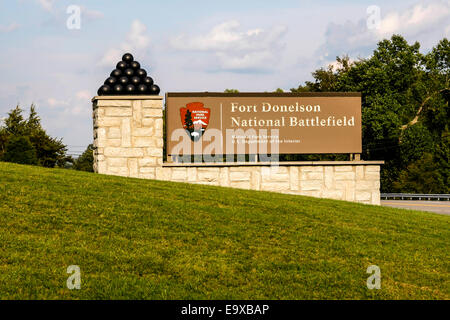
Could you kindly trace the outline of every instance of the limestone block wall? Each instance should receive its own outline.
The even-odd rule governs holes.
[[[163,165],[163,138],[162,97],[158,96],[125,96],[117,97],[107,96],[105,97],[94,97],[93,102],[94,140],[94,171],[98,173],[131,177],[148,178],[153,178],[154,167]]]
[[[260,163],[185,164],[163,163],[163,115],[162,96],[103,96],[93,98],[94,140],[94,171],[101,174],[202,184],[265,191],[269,191],[351,201],[380,205],[380,166],[383,161],[299,162],[283,162],[276,166]]]
[[[202,166],[167,164],[160,168],[155,169],[154,179],[191,183],[204,184],[245,189],[276,192],[358,202],[380,205],[380,164],[359,164],[349,161],[340,165],[326,164],[320,162],[304,163],[291,163],[274,167],[266,165],[249,165],[251,164],[212,166],[208,167]]]

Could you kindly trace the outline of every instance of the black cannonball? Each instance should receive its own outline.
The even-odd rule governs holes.
[[[109,77],[109,78],[105,80],[104,84],[107,85],[112,86],[116,84],[117,82],[117,78],[113,77]]]
[[[142,81],[143,84],[147,85],[147,87],[151,87],[154,83],[152,78],[150,77],[145,77]]]
[[[129,65],[131,66],[129,67],[135,70],[139,70],[140,68],[140,63],[136,61],[131,62]]]
[[[128,94],[134,93],[136,89],[136,87],[134,85],[130,84],[128,84],[125,89],[125,92]]]
[[[129,80],[128,77],[122,76],[124,77],[119,78],[119,81],[118,81],[121,85],[125,85],[128,84]]]
[[[158,95],[160,93],[160,89],[158,85],[154,84],[150,87],[150,94],[153,95]]]
[[[144,69],[140,69],[136,71],[136,75],[139,77],[143,78],[147,77],[147,73]]]
[[[123,55],[122,60],[124,62],[129,64],[129,63],[133,62],[134,59],[132,55],[133,54],[127,53]]]
[[[127,64],[126,62],[122,61],[121,61],[117,63],[116,68],[120,70],[122,70],[126,69],[128,65]]]
[[[99,89],[98,92],[97,92],[99,96],[105,95],[109,95],[112,94],[112,88],[108,85],[104,84],[106,85],[102,85]]]
[[[119,78],[122,74],[122,71],[118,69],[116,69],[111,72],[111,77]]]
[[[140,94],[147,94],[148,90],[148,87],[144,84],[140,84],[137,88],[137,93]]]
[[[130,68],[128,68],[124,71],[124,75],[130,77],[132,77],[134,74],[134,70]]]
[[[139,84],[141,80],[139,77],[135,76],[131,78],[131,84],[135,85],[135,86],[139,85]]]
[[[124,93],[124,86],[120,84],[118,84],[114,86],[114,93],[119,95]]]

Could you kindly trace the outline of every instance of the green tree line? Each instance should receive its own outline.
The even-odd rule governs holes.
[[[388,192],[449,193],[449,153],[449,109],[448,104],[450,93],[449,73],[450,69],[450,43],[445,37],[426,54],[419,53],[420,44],[417,42],[411,45],[400,35],[395,35],[389,40],[384,40],[378,43],[377,47],[369,58],[351,61],[348,56],[337,57],[337,68],[331,66],[319,69],[312,73],[314,81],[308,81],[304,84],[290,90],[294,92],[362,92],[362,110],[363,160],[385,160],[381,175],[381,191]]]
[[[0,127],[0,159],[4,161],[25,164],[39,165],[46,167],[64,167],[69,162],[71,162],[71,158],[66,155],[67,148],[60,139],[50,137],[41,126],[41,121],[35,109],[35,105],[31,105],[28,118],[24,118],[22,109],[18,106],[9,112],[7,117],[4,121],[4,125]]]
[[[54,138],[48,135],[41,125],[41,120],[37,113],[34,105],[31,105],[28,117],[24,117],[22,109],[18,106],[10,111],[0,127],[0,161],[11,162],[20,164],[37,165],[50,168],[58,167],[61,168],[73,168],[78,170],[93,171],[92,166],[93,163],[92,144],[87,149],[77,160],[67,155],[67,146],[63,143],[61,139]]]

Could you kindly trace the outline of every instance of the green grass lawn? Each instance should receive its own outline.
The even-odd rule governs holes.
[[[49,169],[0,163],[0,298],[5,299],[450,299],[450,269],[449,260],[450,217],[444,215],[298,196],[206,186],[105,176],[68,170]],[[82,276],[81,290],[69,290],[66,286],[68,265],[80,265]],[[381,290],[368,290],[366,268],[373,264],[381,268]]]

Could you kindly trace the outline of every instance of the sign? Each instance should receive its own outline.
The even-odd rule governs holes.
[[[299,154],[332,153],[362,153],[361,132],[361,93],[239,93],[235,94],[219,93],[166,93],[166,143],[168,155],[195,154],[211,153],[216,154],[256,154],[260,153]],[[180,147],[181,142],[184,146]]]

